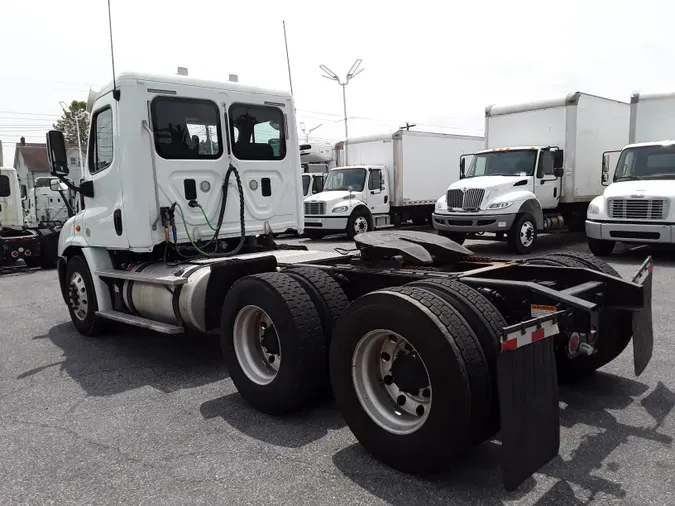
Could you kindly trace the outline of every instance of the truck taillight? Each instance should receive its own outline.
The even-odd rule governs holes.
[[[15,250],[11,252],[11,256],[14,258],[18,258],[19,254],[18,251]]]
[[[25,250],[24,252],[24,256],[26,257],[30,257],[32,254],[31,250]]]

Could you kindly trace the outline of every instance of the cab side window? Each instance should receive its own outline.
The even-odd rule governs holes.
[[[382,185],[382,173],[380,169],[370,170],[370,175],[368,185],[368,190],[380,190]]]
[[[554,153],[551,151],[542,151],[539,162],[539,167],[537,175],[539,178],[548,176],[552,176],[554,173]]]
[[[286,155],[286,118],[281,109],[271,106],[239,103],[235,103],[229,108],[230,128],[230,137],[233,141],[233,155],[240,160],[283,160]]]
[[[0,175],[0,197],[9,197],[11,193],[10,181],[8,176],[4,175]]]
[[[109,106],[96,112],[92,119],[88,165],[90,174],[95,174],[106,169],[112,164],[114,151],[113,136],[114,138],[113,117],[112,109]]]

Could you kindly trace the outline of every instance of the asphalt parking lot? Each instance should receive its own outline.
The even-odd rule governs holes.
[[[632,275],[647,254],[655,255],[654,301],[655,350],[651,364],[641,378],[633,378],[631,348],[584,386],[561,389],[562,438],[560,455],[511,494],[502,490],[497,441],[476,448],[463,463],[434,479],[419,479],[393,471],[368,457],[352,435],[331,402],[289,417],[273,418],[249,409],[236,392],[221,361],[218,342],[194,335],[174,337],[117,327],[104,337],[87,339],[75,333],[59,293],[55,270],[0,275],[0,504],[245,504],[544,505],[672,505],[675,486],[675,413],[675,308],[675,252],[622,248],[611,259],[611,264],[624,276]],[[542,236],[536,255],[563,249],[588,251],[582,235]],[[466,246],[482,256],[509,257],[505,244],[467,241]],[[300,238],[289,241],[323,249],[348,246],[341,237],[313,243]]]

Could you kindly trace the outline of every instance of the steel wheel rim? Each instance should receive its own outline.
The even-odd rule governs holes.
[[[427,368],[417,351],[410,343],[398,334],[389,330],[379,329],[368,333],[357,343],[352,356],[352,379],[356,394],[363,409],[374,422],[383,429],[393,434],[400,435],[409,434],[421,429],[430,414],[432,399],[430,380]],[[427,387],[420,389],[416,395],[402,391],[393,378],[392,367],[401,352],[414,355],[420,362],[426,377]]]
[[[368,222],[366,218],[362,216],[358,216],[354,221],[354,230],[357,234],[364,233],[368,231]]]
[[[520,238],[521,244],[525,247],[529,247],[533,243],[534,239],[534,226],[530,221],[526,221],[521,225],[520,234]]]
[[[86,319],[89,310],[88,295],[85,282],[81,274],[76,272],[72,276],[69,285],[69,301],[70,307],[73,313],[78,320],[83,321]]]
[[[267,385],[273,382],[278,373],[281,361],[281,346],[273,322],[267,313],[259,307],[254,305],[247,305],[240,310],[235,319],[233,331],[233,339],[234,351],[240,366],[245,375],[253,382],[259,385]]]

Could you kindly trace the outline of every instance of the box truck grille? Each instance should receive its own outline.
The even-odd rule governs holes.
[[[661,220],[665,219],[668,213],[668,201],[660,199],[636,200],[630,199],[609,199],[609,217],[617,219],[640,220]]]
[[[305,215],[321,215],[325,214],[325,202],[304,202],[304,211]]]
[[[457,189],[452,189],[447,191],[447,202],[448,208],[476,209],[480,208],[485,192],[483,189],[467,189],[464,191]]]

